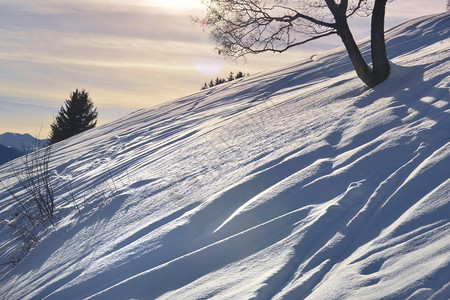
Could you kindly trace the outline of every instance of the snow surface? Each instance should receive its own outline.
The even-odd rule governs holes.
[[[318,55],[281,69],[248,77],[215,87],[151,109],[140,110],[116,121],[60,142],[53,147],[51,174],[58,206],[58,226],[41,233],[41,243],[13,267],[4,267],[0,282],[0,299],[7,299],[304,299],[448,299],[450,295],[450,105],[450,13],[415,19],[388,31],[386,40],[393,71],[386,82],[367,90],[356,76],[343,48]],[[0,263],[7,262],[17,248],[7,227],[1,227]],[[12,218],[15,211],[9,195],[1,189],[0,218]],[[11,164],[0,167],[0,180],[15,183],[10,177]],[[75,195],[81,214],[67,200],[71,192]],[[363,53],[368,56],[369,42],[362,41]],[[19,168],[20,160],[13,163]]]

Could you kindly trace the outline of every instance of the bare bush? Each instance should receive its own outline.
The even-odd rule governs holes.
[[[54,221],[55,211],[54,195],[51,183],[49,169],[49,165],[51,153],[51,146],[42,149],[36,148],[30,153],[22,157],[22,164],[20,168],[13,167],[13,179],[14,184],[8,185],[2,182],[0,183],[6,191],[10,194],[11,202],[15,209],[11,219],[4,220],[5,225],[12,230],[17,239],[22,243],[25,253],[37,246],[39,239],[39,228],[43,229],[50,225],[55,225]]]

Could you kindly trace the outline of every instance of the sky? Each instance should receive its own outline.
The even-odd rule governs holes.
[[[337,37],[321,39],[290,50],[281,54],[261,54],[247,57],[246,61],[227,61],[217,54],[207,32],[200,26],[192,22],[189,16],[204,16],[205,10],[199,0],[54,0],[0,0],[0,134],[5,132],[26,133],[46,139],[52,122],[66,99],[77,89],[86,89],[99,112],[99,125],[115,120],[138,109],[151,107],[199,91],[204,82],[216,77],[226,77],[230,71],[240,71],[251,74],[281,67],[323,51],[341,46]],[[386,14],[386,29],[417,16],[444,12],[447,0],[396,0],[388,4]],[[356,40],[369,36],[368,18],[357,18],[350,22]]]

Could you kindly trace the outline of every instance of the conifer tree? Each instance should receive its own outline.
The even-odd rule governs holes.
[[[230,72],[227,78],[222,78],[218,77],[217,76],[215,80],[211,79],[208,84],[205,82],[201,89],[201,90],[205,90],[209,88],[213,87],[220,84],[232,81],[236,79],[242,78],[245,76],[246,76],[243,72],[239,71],[235,77],[233,72]],[[248,76],[249,76],[248,72],[247,75]]]
[[[228,77],[227,80],[229,81],[233,81],[235,78],[233,72],[230,72]]]
[[[236,78],[237,79],[245,77],[244,76],[244,75],[240,70],[236,75],[235,79]]]
[[[55,143],[92,128],[96,126],[98,113],[88,93],[84,90],[80,91],[77,88],[76,91],[70,94],[70,99],[65,100],[64,107],[62,106],[51,127],[51,132],[49,136],[49,144]]]

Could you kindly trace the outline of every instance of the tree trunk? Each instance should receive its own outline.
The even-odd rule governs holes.
[[[385,80],[388,76],[390,72],[390,67],[388,57],[387,59],[386,46],[384,36],[384,28],[385,8],[387,0],[375,0],[374,6],[372,14],[371,25],[371,50],[372,58],[373,74],[376,80],[376,84],[380,83]]]
[[[358,76],[366,85],[370,87],[374,87],[378,82],[374,75],[369,68],[362,55],[355,41],[346,21],[347,20],[343,20],[338,29],[338,34],[341,38],[344,44]]]
[[[371,36],[371,47],[373,70],[371,70],[365,61],[356,43],[348,25],[346,12],[348,5],[348,0],[341,0],[340,4],[336,4],[335,0],[324,0],[332,13],[336,22],[335,27],[337,33],[341,38],[344,44],[358,76],[370,89],[386,79],[389,74],[390,69],[389,62],[387,58],[384,36],[384,26],[385,8],[387,0],[375,0],[374,7],[372,13]]]

